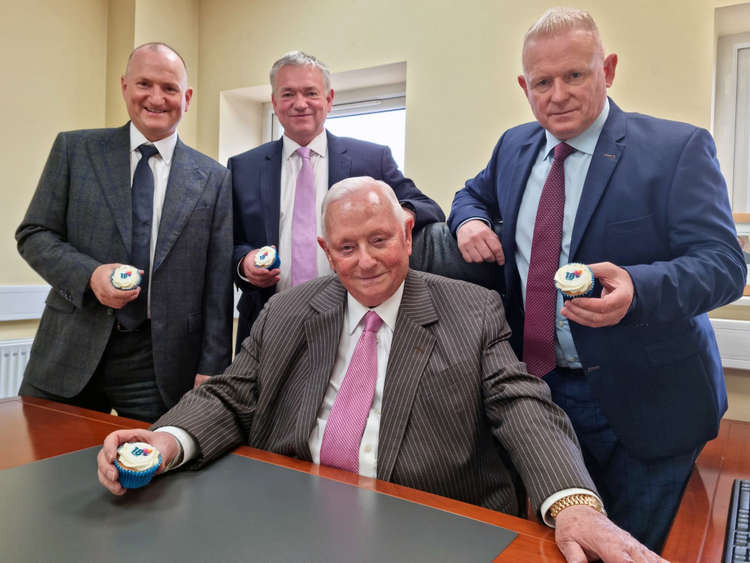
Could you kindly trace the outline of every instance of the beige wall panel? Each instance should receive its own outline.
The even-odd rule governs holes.
[[[109,9],[108,18],[106,94],[106,127],[117,127],[125,123],[129,118],[122,96],[120,79],[125,70],[127,59],[134,46],[135,10],[135,0],[109,0],[108,5]]]
[[[3,265],[0,284],[39,284],[39,278],[17,254],[13,235],[24,214],[37,183],[56,133],[62,130],[103,127],[105,122],[105,88],[107,33],[107,0],[77,0],[73,2],[58,0],[31,0],[24,2],[2,0],[2,16],[0,20],[0,65],[4,70],[3,86],[0,90],[0,120],[3,130],[0,140],[0,167],[3,171],[2,200],[0,207],[0,261]]]
[[[196,89],[199,73],[199,0],[135,0],[134,46],[153,41],[165,42],[178,51],[187,64],[189,86],[193,87],[195,91],[188,111],[183,118],[179,127],[180,138],[188,145],[196,146],[198,134],[198,114],[200,89]]]

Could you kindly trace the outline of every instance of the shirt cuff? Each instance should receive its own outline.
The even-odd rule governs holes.
[[[540,510],[544,523],[551,528],[555,528],[555,521],[551,518],[548,515],[549,510],[556,501],[568,496],[578,494],[584,494],[593,496],[601,502],[601,498],[594,492],[586,489],[578,488],[571,488],[567,489],[564,489],[550,495],[541,505]]]
[[[183,448],[183,459],[179,464],[169,469],[171,470],[176,469],[182,466],[187,462],[193,459],[197,455],[198,447],[196,442],[190,434],[181,428],[173,426],[165,426],[157,429],[154,431],[168,433],[174,436]]]
[[[482,217],[470,217],[461,222],[456,229],[456,232],[466,223],[470,221],[477,220],[479,220],[485,223],[488,227],[492,228],[492,226],[490,222],[486,219]]]

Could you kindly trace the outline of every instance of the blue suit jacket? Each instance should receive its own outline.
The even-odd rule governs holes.
[[[624,113],[610,99],[610,112],[592,158],[572,232],[570,261],[589,263],[609,261],[628,270],[637,292],[634,306],[618,325],[604,328],[590,328],[571,322],[571,330],[583,367],[605,415],[626,447],[638,457],[652,458],[686,452],[714,437],[727,404],[723,372],[713,331],[706,312],[740,297],[745,283],[746,266],[737,240],[725,184],[716,159],[714,144],[709,132],[684,123],[672,122],[634,113]],[[515,238],[517,214],[530,170],[546,136],[537,122],[509,129],[499,140],[488,166],[455,195],[449,223],[454,232],[463,221],[472,217],[503,221],[502,243],[506,259],[507,312],[514,333],[513,346],[520,356],[523,330],[523,310],[518,271],[515,262]]]
[[[279,139],[228,159],[228,167],[232,171],[234,211],[234,241],[233,268],[236,283],[243,293],[237,307],[240,314],[237,343],[241,343],[249,333],[252,324],[268,299],[274,292],[274,287],[261,289],[237,277],[237,266],[248,252],[265,245],[278,245],[279,236],[281,164],[283,141]],[[435,202],[418,190],[414,183],[400,172],[388,147],[346,137],[337,137],[327,132],[329,160],[329,187],[346,177],[369,176],[386,182],[393,188],[400,202],[410,205],[416,213],[415,231],[428,223],[445,221],[444,213]]]

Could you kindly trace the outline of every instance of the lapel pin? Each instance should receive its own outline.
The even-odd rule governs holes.
[[[608,153],[603,153],[603,156],[612,160],[615,160],[617,155]]]

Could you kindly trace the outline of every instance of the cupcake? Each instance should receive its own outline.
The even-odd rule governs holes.
[[[265,246],[258,249],[257,253],[255,254],[254,263],[256,267],[265,268],[270,270],[280,267],[280,260],[277,252],[275,248],[271,246]]]
[[[118,471],[120,484],[127,489],[133,489],[143,487],[149,483],[161,464],[162,458],[158,450],[150,444],[142,442],[126,442],[118,448],[114,464]]]
[[[569,299],[591,295],[594,288],[595,279],[592,270],[586,265],[579,263],[570,263],[559,268],[554,277],[555,286],[561,293],[564,299]]]
[[[114,269],[111,275],[111,282],[114,287],[121,290],[130,290],[134,289],[140,285],[142,279],[138,269],[129,265],[121,265]]]

